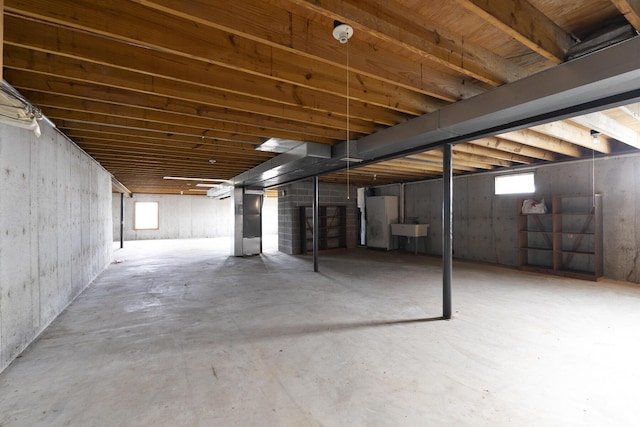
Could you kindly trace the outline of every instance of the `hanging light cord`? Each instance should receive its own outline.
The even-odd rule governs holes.
[[[596,198],[595,193],[595,150],[592,149],[592,187],[593,201],[593,205],[594,209],[596,204],[595,199]]]
[[[346,155],[347,159],[347,199],[350,200],[350,183],[349,179],[350,167],[350,130],[349,126],[350,108],[350,93],[349,64],[349,44],[347,41],[346,46],[347,51],[346,66],[346,145],[347,151]]]

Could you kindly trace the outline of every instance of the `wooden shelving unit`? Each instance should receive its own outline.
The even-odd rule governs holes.
[[[319,250],[333,249],[338,248],[346,248],[346,206],[319,206]],[[312,208],[307,206],[301,206],[299,212],[300,228],[301,254],[306,254],[313,251],[313,215]]]
[[[547,199],[548,214],[522,214],[521,210],[523,199],[518,200],[518,253],[520,269],[530,271],[555,274],[570,277],[589,280],[596,280],[603,275],[602,199],[601,194],[589,195],[555,196]]]

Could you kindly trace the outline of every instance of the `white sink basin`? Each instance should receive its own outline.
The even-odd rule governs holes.
[[[391,229],[392,235],[411,237],[420,237],[427,236],[428,232],[429,224],[391,224]]]

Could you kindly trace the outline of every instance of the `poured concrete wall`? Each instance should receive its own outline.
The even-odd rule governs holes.
[[[40,125],[43,134],[39,139],[30,131],[0,124],[0,273],[0,372],[110,263],[112,246],[111,177],[101,166],[43,121]]]
[[[125,198],[125,213],[124,236],[125,240],[201,238],[228,236],[230,231],[231,217],[230,199],[218,200],[211,199],[204,196],[186,195],[134,194],[132,198]],[[134,230],[134,204],[141,201],[146,202],[158,202],[159,214],[159,228],[155,230]],[[113,237],[115,241],[120,239],[120,194],[114,194],[112,203],[114,219]]]
[[[494,173],[454,178],[454,237],[453,242],[454,256],[458,258],[517,266],[517,229],[518,199],[521,195],[494,195]],[[637,261],[640,257],[640,155],[595,159],[595,191],[603,196],[604,275],[609,278],[640,283],[640,267]],[[427,239],[400,240],[400,247],[412,251],[417,241],[419,252],[440,255],[442,246],[442,180],[405,184],[405,219],[409,222],[431,223],[430,235]],[[590,160],[534,168],[537,195],[527,197],[537,198],[556,195],[592,194],[594,164]],[[375,195],[400,195],[401,185],[374,188]]]
[[[132,198],[125,198],[125,240],[206,238],[230,236],[232,220],[231,199],[215,200],[204,196],[186,195],[168,195],[134,194]],[[159,230],[134,230],[134,205],[135,201],[154,201],[159,203]],[[265,198],[263,205],[263,234],[277,234],[277,198]],[[113,194],[112,208],[113,214],[113,236],[115,242],[120,240],[120,194]]]
[[[314,194],[312,180],[306,180],[279,187],[278,208],[278,250],[288,254],[298,254],[301,250],[299,218],[299,206],[312,206]],[[357,246],[358,236],[357,192],[356,187],[351,187],[349,197],[347,198],[346,185],[338,184],[319,183],[320,206],[346,206],[347,236],[347,248],[353,248]]]

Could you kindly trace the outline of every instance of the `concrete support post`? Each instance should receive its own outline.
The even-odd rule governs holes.
[[[312,204],[313,216],[313,256],[314,272],[319,272],[318,263],[319,237],[319,177],[316,175],[313,182],[314,184],[314,195]]]
[[[452,248],[453,232],[453,211],[452,207],[453,203],[452,148],[452,144],[445,144],[443,147],[443,216],[442,242],[443,240],[442,255],[443,283],[443,319],[450,319],[452,314],[451,289],[452,267],[452,258],[453,252]]]

